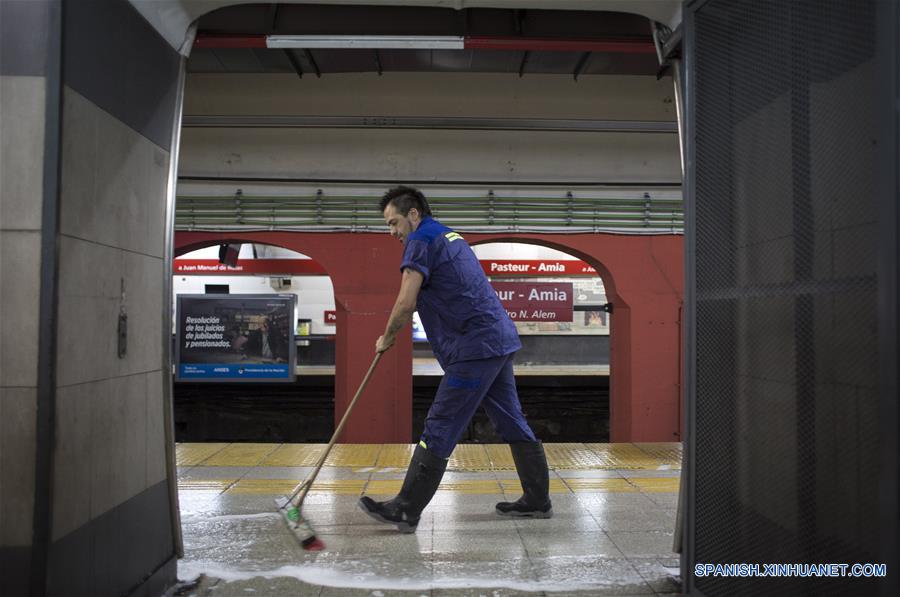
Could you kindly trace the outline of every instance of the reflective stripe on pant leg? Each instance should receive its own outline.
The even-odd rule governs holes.
[[[507,360],[487,392],[482,403],[492,423],[505,442],[509,443],[520,442],[533,442],[537,441],[522,412],[520,401],[518,397],[513,370],[513,355],[508,355]]]
[[[425,422],[425,426],[421,439],[426,444],[427,448],[443,458],[448,458],[455,447],[463,431],[468,424],[503,365],[506,357],[495,358],[455,363],[447,367]]]

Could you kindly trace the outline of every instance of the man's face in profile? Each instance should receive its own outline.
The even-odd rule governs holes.
[[[408,237],[416,228],[420,220],[418,210],[411,208],[406,216],[401,215],[394,204],[389,204],[385,209],[383,213],[385,222],[389,228],[391,235],[405,244]]]

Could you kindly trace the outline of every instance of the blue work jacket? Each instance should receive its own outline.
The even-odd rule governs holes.
[[[457,362],[507,355],[519,350],[521,346],[516,327],[501,304],[472,249],[459,234],[430,217],[425,217],[415,231],[408,236],[400,269],[411,268],[421,273],[424,279],[417,301],[417,309],[434,354],[443,368]]]

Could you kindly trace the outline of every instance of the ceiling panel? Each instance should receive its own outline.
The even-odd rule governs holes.
[[[591,11],[479,9],[456,10],[447,8],[396,6],[365,6],[294,4],[246,4],[222,8],[201,17],[198,26],[199,35],[229,35],[233,36],[277,34],[288,35],[462,35],[544,38],[567,40],[635,40],[647,44],[650,39],[650,24],[646,18],[632,14]],[[379,71],[388,72],[480,72],[519,73],[526,52],[516,50],[378,50],[340,49],[294,49],[292,53],[303,72],[314,72],[316,66],[322,74]],[[288,73],[296,71],[284,50],[255,48],[193,49],[188,64],[189,72]],[[591,53],[581,67],[581,75],[610,74],[654,75],[658,68],[656,54]],[[573,74],[585,55],[581,52],[529,51],[524,66],[524,74]]]

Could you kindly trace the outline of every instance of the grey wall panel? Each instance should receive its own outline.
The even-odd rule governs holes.
[[[3,281],[0,287],[0,307],[4,313],[3,332],[0,342],[0,387],[36,387],[38,383],[38,339],[36,331],[38,327],[39,313],[34,298],[40,294],[40,231],[10,231],[0,231],[0,275]]]
[[[0,4],[0,75],[42,76],[46,74],[47,62],[48,32],[51,2],[47,0],[3,0]]]
[[[0,196],[2,200],[0,207],[0,230],[40,230],[42,213],[41,200],[43,189],[44,142],[47,80],[40,76],[19,76],[5,75],[0,78],[0,134],[3,150],[0,154]]]
[[[64,160],[62,169],[63,195],[61,209],[61,233],[141,254],[161,258],[163,254],[165,198],[169,153],[152,142],[69,87],[64,90],[65,97],[63,143]]]
[[[876,76],[880,82],[878,99],[879,147],[877,194],[879,227],[878,233],[880,290],[878,311],[879,315],[880,388],[877,397],[880,403],[881,459],[879,498],[881,513],[876,522],[881,528],[883,559],[891,570],[900,570],[900,457],[900,399],[900,370],[898,366],[900,351],[900,291],[900,242],[900,170],[896,167],[900,160],[900,5],[895,2],[883,2],[878,5],[878,56]],[[900,594],[900,574],[890,574],[881,592],[884,597]]]
[[[8,595],[13,596],[24,595],[28,593],[29,568],[32,550],[30,546],[20,547],[0,547],[0,595]]]
[[[48,594],[65,597],[127,594],[146,579],[158,566],[162,566],[170,559],[172,544],[166,481],[156,484],[55,542],[51,549]],[[154,566],[148,567],[148,562],[155,562]]]
[[[442,73],[394,73],[380,77],[375,74],[330,74],[321,78],[308,77],[298,80],[295,75],[190,74],[186,84],[185,115],[282,115],[517,118],[534,119],[584,119],[630,121],[675,121],[671,81],[650,76],[585,76],[576,81],[569,75],[530,75],[520,78],[516,74]]]
[[[35,474],[35,465],[33,456],[36,437],[36,387],[23,388],[0,388],[0,503],[2,507],[0,514],[0,547],[23,547],[32,545],[32,526]]]
[[[126,0],[80,0],[66,5],[64,37],[66,62],[64,76],[65,83],[83,96],[146,137],[168,152],[171,139],[173,121],[171,108],[175,103],[180,57],[134,9]]]
[[[681,180],[677,135],[669,133],[595,133],[548,131],[470,130],[330,129],[188,128],[184,132],[179,175],[248,176],[314,179],[477,181],[652,182],[679,184]],[[294,76],[193,75],[187,80],[186,115],[404,116],[413,117],[622,120],[674,121],[671,83],[650,77],[601,76],[573,79],[569,76],[539,76],[520,78],[515,75],[444,73],[393,73],[387,77],[351,74],[297,80]]]
[[[678,184],[680,177],[676,134],[581,133],[506,131],[298,129],[186,129],[184,133],[179,176],[303,178],[337,180],[407,180],[463,181],[577,183],[657,183]]]
[[[881,535],[876,521],[879,469],[879,341],[877,207],[875,188],[879,122],[876,116],[875,35],[878,2],[760,0],[749,4],[713,0],[691,3],[686,21],[690,128],[687,190],[689,247],[687,313],[694,313],[695,339],[689,343],[688,403],[691,506],[687,519],[687,592],[706,595],[875,594],[879,581],[862,579],[694,577],[692,563],[877,562]]]
[[[53,505],[47,517],[50,521],[48,593],[62,595],[112,595],[129,593],[160,570],[170,571],[157,580],[168,586],[174,581],[174,570],[167,564],[175,554],[169,484],[165,474],[165,424],[156,408],[148,425],[149,406],[163,403],[162,356],[166,190],[180,76],[181,58],[153,31],[125,0],[87,0],[67,3],[64,18],[65,47],[58,233],[55,242],[59,248],[56,395],[57,407]],[[122,355],[117,349],[118,319],[123,311],[128,320],[127,349]]]

